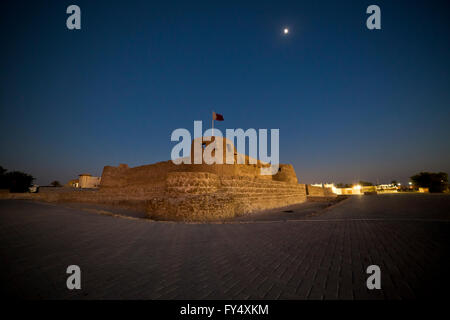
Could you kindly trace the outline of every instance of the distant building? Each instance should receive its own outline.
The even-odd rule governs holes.
[[[97,188],[100,186],[101,178],[102,177],[95,177],[90,174],[86,173],[79,175],[79,187],[82,188]]]
[[[397,193],[399,188],[396,184],[380,184],[376,186],[378,194],[379,193]]]
[[[314,183],[310,185],[314,187],[330,188],[328,189],[330,189],[332,193],[337,194],[342,194],[334,184],[335,183]]]
[[[338,195],[353,195],[374,194],[397,193],[401,191],[405,191],[407,189],[402,190],[400,184],[379,184],[375,186],[363,186],[358,184],[351,186],[347,185],[346,187],[337,187],[332,183],[315,183],[310,186],[317,187],[330,188],[332,192]],[[428,188],[419,188],[414,191],[416,192],[425,193],[429,192]],[[413,191],[411,185],[408,191]]]
[[[70,180],[65,186],[69,187],[78,188],[79,186],[79,180],[77,179],[72,179],[74,180]]]
[[[335,188],[335,192],[339,195],[358,195],[369,194],[373,194],[377,192],[376,186],[368,186],[354,185],[351,187]]]
[[[368,186],[354,185],[350,187],[337,187],[332,183],[314,183],[316,184],[312,184],[312,186],[328,188],[330,188],[333,193],[339,195],[356,195],[371,194],[376,193],[378,187],[374,186]]]
[[[75,188],[96,188],[100,187],[101,177],[97,177],[93,176],[92,175],[87,173],[82,173],[84,174],[80,174],[78,179],[74,179],[69,181],[66,185],[67,186]]]

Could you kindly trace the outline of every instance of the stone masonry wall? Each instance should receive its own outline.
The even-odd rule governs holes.
[[[297,184],[257,178],[249,176],[220,176],[216,174],[205,172],[168,172],[156,187],[138,188],[135,184],[121,187],[110,187],[103,190],[66,191],[72,188],[54,188],[47,192],[41,192],[34,194],[5,194],[5,198],[29,199],[52,202],[75,202],[104,204],[147,212],[150,219],[164,220],[203,221],[232,218],[236,216],[260,210],[285,206],[306,201],[306,188],[304,184]]]
[[[33,197],[44,201],[59,202],[82,202],[107,204],[147,211],[149,218],[168,220],[212,220],[232,217],[260,210],[285,206],[306,201],[306,189],[304,185],[298,183],[295,171],[291,165],[280,165],[280,169],[276,175],[260,175],[261,164],[215,164],[211,165],[203,164],[194,165],[186,164],[175,165],[171,160],[152,164],[130,168],[126,165],[122,164],[117,167],[105,166],[102,175],[100,190],[93,192],[80,192],[39,194]]]
[[[285,206],[306,201],[306,190],[304,184],[290,184],[285,182],[268,180],[244,176],[219,176],[211,173],[183,172],[168,173],[165,196],[154,197],[148,201],[148,213],[150,218],[170,220],[212,220],[224,218],[230,218],[259,210]]]
[[[316,186],[307,185],[306,187],[307,193],[308,196],[317,197],[332,197],[337,195],[333,193],[331,188],[320,187]]]

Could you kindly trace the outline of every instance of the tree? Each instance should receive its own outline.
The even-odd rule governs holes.
[[[448,174],[444,172],[433,173],[431,172],[421,172],[411,177],[410,178],[415,186],[424,188],[428,188],[430,192],[443,192],[448,186]]]
[[[391,184],[397,186],[398,185],[398,181],[397,180],[393,180],[392,179]]]
[[[32,184],[34,177],[28,174],[18,171],[12,171],[14,172],[9,172],[4,175],[5,176],[6,184],[10,191],[11,192],[27,192],[29,188]]]
[[[51,185],[54,187],[61,187],[62,186],[60,182],[56,180],[52,182],[51,181]]]
[[[373,186],[373,183],[365,181],[359,181],[359,185],[364,186]]]
[[[6,179],[5,174],[7,170],[5,169],[1,166],[0,167],[0,189],[8,189],[7,183]]]

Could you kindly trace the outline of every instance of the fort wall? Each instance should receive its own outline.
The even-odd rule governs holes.
[[[211,173],[197,172],[174,172],[168,174],[166,188],[167,192],[166,196],[149,199],[148,213],[150,218],[157,219],[182,220],[209,220],[229,218],[260,210],[285,206],[306,201],[306,190],[304,184],[292,184],[246,176],[220,176]]]
[[[246,160],[241,164],[192,164],[186,163],[176,164],[171,161],[167,161],[130,168],[125,164],[121,164],[117,167],[105,166],[102,173],[100,189],[96,192],[49,194],[38,196],[46,201],[81,202],[87,202],[109,204],[119,204],[125,208],[128,204],[139,209],[144,208],[150,218],[168,220],[211,220],[228,218],[260,210],[285,206],[306,201],[307,193],[305,184],[299,184],[293,167],[289,164],[280,164],[277,173],[273,175],[261,175],[261,169],[271,167],[269,164],[238,153],[230,141],[225,139],[215,138],[205,144],[196,138],[193,142],[202,143],[196,149],[200,151],[203,157],[204,152],[226,150],[230,151],[235,160]],[[218,149],[211,149],[211,143],[218,145]],[[191,161],[195,155],[191,154]]]
[[[306,186],[299,184],[294,170],[291,165],[280,165],[278,173],[273,176],[260,174],[260,164],[214,164],[210,165],[204,164],[174,164],[171,160],[148,165],[131,168],[123,164],[117,167],[107,166],[103,170],[100,190],[101,194],[115,195],[120,198],[127,195],[147,200],[147,211],[150,218],[157,219],[182,220],[211,220],[223,218],[229,218],[259,210],[285,206],[306,201]]]
[[[332,188],[323,187],[307,185],[306,188],[306,192],[308,196],[313,197],[335,197],[336,195],[337,194],[333,193]]]

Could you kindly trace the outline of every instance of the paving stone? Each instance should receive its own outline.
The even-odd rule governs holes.
[[[0,200],[0,270],[1,292],[4,296],[37,299],[405,299],[441,297],[450,283],[446,276],[450,266],[448,255],[450,239],[450,195],[387,195],[379,196],[353,197],[314,216],[298,215],[299,219],[284,221],[245,222],[237,221],[226,224],[195,224],[152,222],[100,215],[71,207],[27,201]],[[82,289],[77,292],[66,289],[66,267],[73,264],[80,265],[82,272]],[[381,267],[381,290],[368,290],[366,269],[371,263]]]

